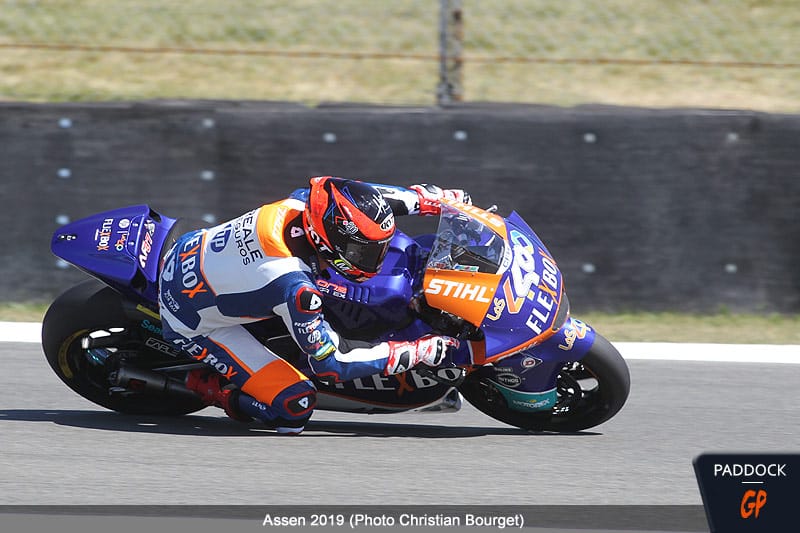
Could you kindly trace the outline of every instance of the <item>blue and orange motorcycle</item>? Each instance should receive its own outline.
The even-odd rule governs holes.
[[[347,338],[410,340],[430,331],[456,337],[463,342],[440,368],[418,368],[396,376],[377,375],[342,383],[315,382],[318,389],[318,409],[362,413],[383,413],[416,410],[446,411],[460,409],[462,397],[482,412],[509,425],[536,431],[574,432],[594,427],[610,419],[623,407],[631,387],[628,367],[616,348],[588,325],[571,316],[562,275],[544,244],[516,212],[502,218],[491,210],[445,201],[436,233],[412,237],[398,230],[379,275],[363,284],[352,283],[332,272],[316,281],[324,297],[326,319]],[[157,302],[158,264],[177,237],[192,228],[183,221],[165,216],[143,204],[100,213],[58,228],[52,239],[52,253],[92,276],[57,297],[43,319],[43,348],[49,364],[62,381],[80,395],[108,409],[131,414],[183,415],[205,408],[198,397],[183,386],[187,371],[202,365],[162,339]],[[278,317],[246,325],[255,337],[309,376],[314,375]]]

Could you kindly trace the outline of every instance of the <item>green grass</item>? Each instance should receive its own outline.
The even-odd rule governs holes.
[[[800,344],[800,315],[760,315],[725,313],[698,315],[675,313],[630,313],[618,314],[592,312],[583,314],[576,313],[576,318],[582,319],[611,340],[621,342],[691,342],[765,344]],[[41,321],[47,308],[47,303],[1,303],[0,308],[0,321]]]
[[[704,315],[673,313],[633,313],[615,314],[590,312],[585,314],[575,313],[576,318],[584,320],[609,339],[620,342],[687,342],[710,343],[775,344],[800,344],[800,315],[790,315],[768,314],[763,315],[726,313]]]
[[[35,322],[41,322],[49,304],[43,303],[32,303],[10,302],[8,303],[0,303],[0,321]]]
[[[166,0],[158,3],[141,0],[0,0],[0,100],[79,101],[163,98],[280,100],[303,102],[339,101],[433,105],[438,79],[438,3],[434,0],[363,1],[359,0]],[[464,100],[544,103],[564,106],[587,103],[664,107],[686,106],[796,112],[800,107],[800,59],[796,42],[800,13],[794,0],[719,0],[701,3],[694,0],[622,0],[557,2],[550,0],[463,0]],[[727,68],[695,65],[553,64],[548,62],[591,58],[656,61],[783,63],[788,68]],[[139,50],[98,51],[75,46],[131,48]],[[64,49],[25,47],[31,44],[44,44]],[[212,50],[220,54],[189,53]]]

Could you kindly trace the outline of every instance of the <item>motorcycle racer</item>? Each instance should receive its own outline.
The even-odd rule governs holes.
[[[279,316],[297,345],[307,357],[316,377],[339,382],[380,373],[387,375],[405,372],[419,364],[438,366],[450,348],[457,347],[458,341],[447,336],[427,335],[412,341],[365,342],[346,339],[335,332],[322,313],[322,296],[314,282],[328,266],[352,281],[363,282],[378,274],[395,229],[394,215],[439,215],[441,198],[470,203],[469,195],[460,189],[445,189],[432,185],[415,185],[409,188],[375,184],[329,176],[311,178],[309,188],[299,189],[283,200],[265,205],[216,226],[187,233],[177,240],[165,257],[161,268],[159,298],[164,338],[181,347],[191,357],[206,364],[206,368],[189,372],[186,387],[198,393],[207,405],[221,406],[230,417],[240,420],[259,419],[282,434],[300,434],[316,406],[316,390],[310,379],[261,343],[242,326],[248,323]]]

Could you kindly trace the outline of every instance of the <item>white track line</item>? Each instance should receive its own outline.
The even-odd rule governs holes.
[[[701,343],[659,343],[613,342],[625,359],[727,362],[795,364],[800,364],[800,345],[723,344]],[[41,324],[28,322],[0,322],[0,342],[14,342],[41,343]]]
[[[618,349],[625,359],[632,359],[725,362],[759,363],[800,364],[800,345],[729,344],[697,343],[653,343],[613,342],[614,346]]]
[[[26,342],[41,343],[41,323],[27,322],[0,322],[0,342]]]

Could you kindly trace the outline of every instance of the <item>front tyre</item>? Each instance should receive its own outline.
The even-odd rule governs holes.
[[[135,322],[125,314],[121,295],[98,281],[91,279],[72,287],[59,296],[49,308],[43,320],[42,333],[42,343],[46,358],[54,372],[64,383],[81,396],[103,407],[126,414],[147,415],[183,415],[205,408],[200,399],[166,396],[150,396],[141,394],[123,395],[110,393],[109,373],[115,370],[109,358],[124,352],[132,355],[144,353],[148,349],[131,332],[136,326]],[[115,345],[105,346],[101,349],[84,349],[81,344],[82,339],[92,333],[108,334],[118,340]]]
[[[509,408],[503,396],[489,379],[479,373],[469,375],[459,389],[465,399],[482,412],[507,424],[532,431],[576,432],[600,425],[614,416],[625,405],[630,389],[630,376],[627,364],[614,346],[601,335],[596,334],[594,342],[588,353],[579,361],[565,364],[559,372],[556,385],[558,400],[553,410],[538,412],[523,412]]]

